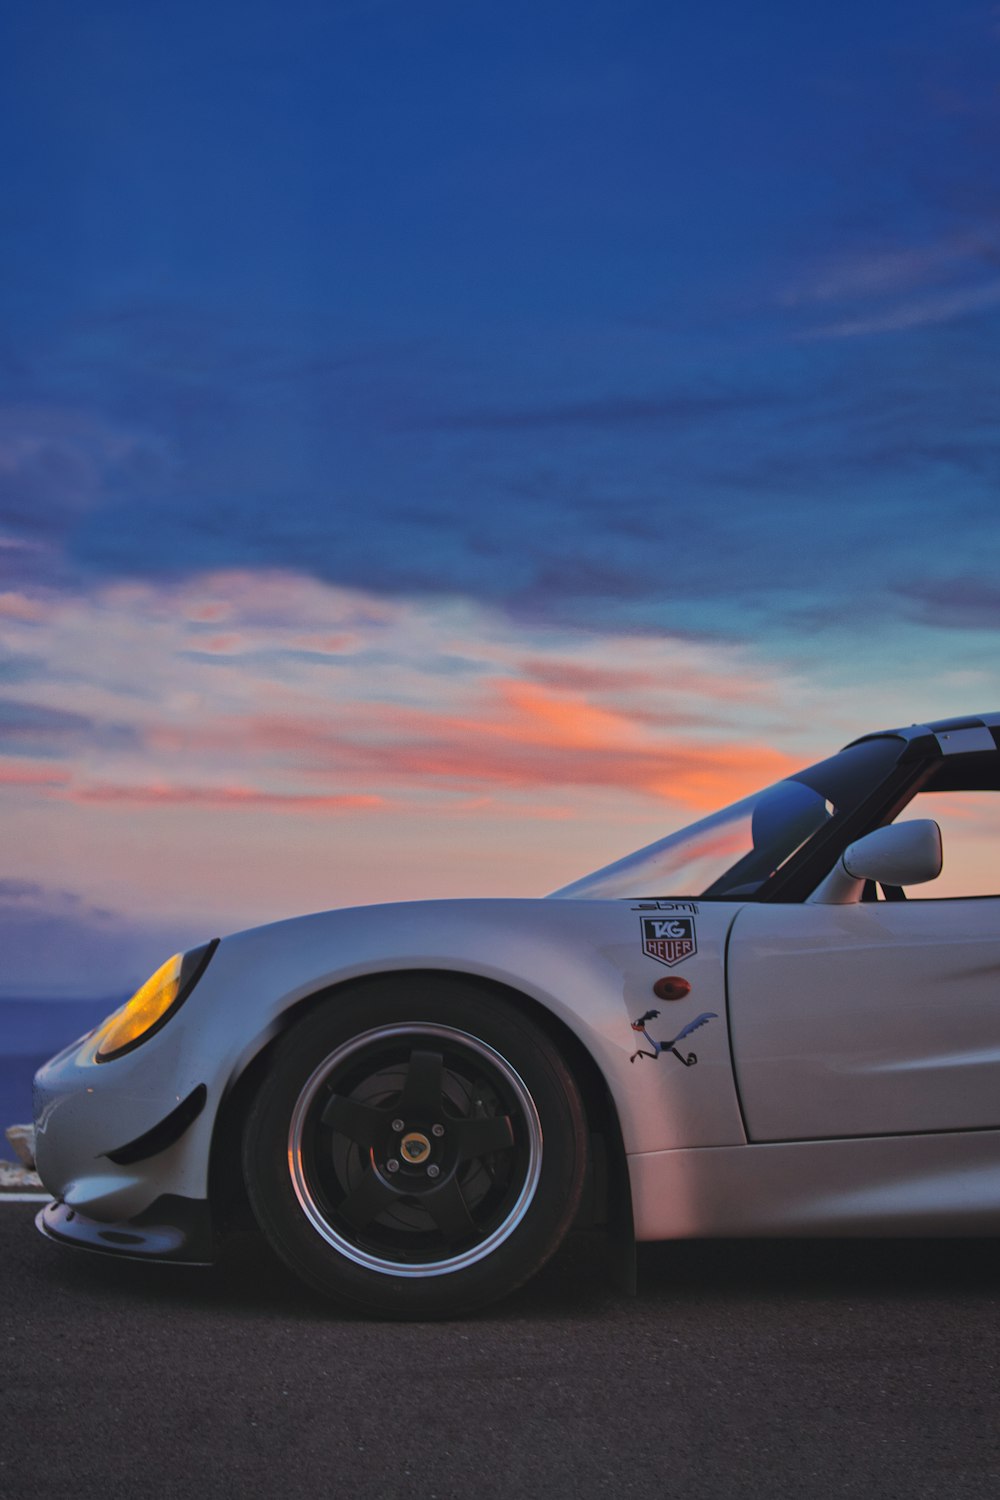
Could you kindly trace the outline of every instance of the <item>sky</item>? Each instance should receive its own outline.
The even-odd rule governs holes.
[[[410,897],[541,895],[876,728],[997,707],[1000,334],[1000,6],[962,3],[716,4],[492,0],[171,0],[34,1],[0,17],[0,819],[0,993],[118,994],[181,945],[299,911]]]

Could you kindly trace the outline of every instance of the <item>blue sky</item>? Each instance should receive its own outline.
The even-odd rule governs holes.
[[[691,754],[731,737],[756,773],[771,755],[808,758],[877,723],[994,706],[997,700],[1000,245],[999,10],[983,4],[718,5],[411,3],[34,4],[4,13],[0,84],[7,231],[0,239],[0,624],[0,738],[20,841],[4,868],[11,926],[113,911],[135,926],[128,893],[144,889],[144,920],[185,926],[205,904],[157,817],[211,825],[218,874],[247,861],[247,837],[268,853],[296,848],[311,876],[293,889],[304,905],[353,899],[304,846],[302,808],[322,796],[346,849],[371,844],[373,808],[394,808],[380,839],[412,838],[411,874],[368,872],[359,899],[412,894],[429,846],[445,889],[546,889],[656,834],[677,808],[655,777],[637,803],[633,762],[546,762],[546,775],[486,758],[470,782],[467,755],[483,725],[505,726],[540,755],[592,731],[593,749]],[[110,809],[130,796],[167,873],[144,888]],[[516,853],[497,830],[513,817],[525,848],[557,803],[569,822],[566,864]],[[240,877],[218,920],[262,919],[288,888]],[[479,805],[442,837],[435,800],[474,794],[503,808],[485,831]],[[369,769],[317,748],[319,727],[342,722],[371,753]],[[273,731],[282,717],[302,727],[298,754]],[[410,752],[430,738],[452,747],[432,762]],[[211,716],[227,702],[232,738]],[[101,870],[84,853],[101,839]]]

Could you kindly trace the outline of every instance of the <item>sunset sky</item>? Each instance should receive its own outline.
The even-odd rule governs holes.
[[[877,727],[1000,707],[996,662],[1000,603],[1000,93],[1000,7],[957,3],[730,4],[444,0],[32,1],[0,19],[0,131],[5,145],[0,253],[0,993],[119,994],[180,945],[305,909],[418,896],[542,894]]]

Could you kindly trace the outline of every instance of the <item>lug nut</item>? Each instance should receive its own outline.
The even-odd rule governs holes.
[[[441,1169],[435,1165],[430,1165],[427,1169],[427,1173],[428,1177],[434,1179],[438,1177]]]
[[[387,1170],[391,1173],[396,1173],[399,1169],[399,1161],[395,1159],[389,1159],[386,1164]]]
[[[404,1120],[397,1118],[391,1122],[393,1131],[398,1133],[403,1131],[404,1127]]]
[[[444,1134],[444,1127],[440,1123],[432,1125],[432,1134],[436,1137],[441,1138]]]

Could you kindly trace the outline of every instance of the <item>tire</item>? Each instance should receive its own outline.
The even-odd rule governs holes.
[[[368,1315],[401,1319],[432,1319],[466,1314],[511,1292],[539,1269],[558,1247],[577,1213],[586,1165],[587,1133],[579,1089],[550,1038],[511,1004],[459,978],[399,975],[371,981],[311,1012],[276,1043],[269,1070],[245,1122],[243,1170],[254,1215],[273,1249],[307,1284],[342,1305]]]

